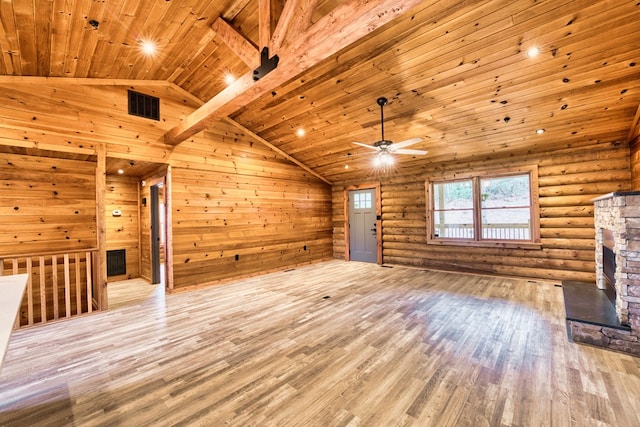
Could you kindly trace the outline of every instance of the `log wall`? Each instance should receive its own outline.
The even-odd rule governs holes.
[[[106,179],[106,192],[105,196],[106,210],[106,230],[107,250],[126,249],[126,275],[109,276],[108,281],[122,280],[140,277],[140,254],[139,205],[139,180],[135,177],[109,175]],[[113,216],[114,209],[121,211],[121,216]]]
[[[490,273],[558,280],[566,279],[586,281],[595,281],[595,232],[593,222],[593,198],[610,192],[628,190],[631,186],[631,174],[629,166],[629,146],[612,143],[535,155],[524,155],[507,159],[484,159],[476,162],[433,165],[426,172],[414,175],[388,177],[381,180],[382,206],[383,263],[396,264],[436,269]],[[435,245],[426,245],[426,219],[425,182],[426,178],[479,170],[489,170],[531,164],[538,165],[539,185],[540,227],[542,247],[538,249],[516,249]],[[343,186],[333,186],[334,254],[335,258],[344,258],[344,239]]]

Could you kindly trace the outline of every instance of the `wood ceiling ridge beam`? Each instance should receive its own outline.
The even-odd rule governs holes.
[[[231,114],[279,86],[352,44],[396,18],[408,12],[410,8],[420,4],[421,0],[408,0],[399,5],[394,0],[378,0],[366,2],[359,0],[350,0],[342,3],[308,29],[298,42],[289,45],[279,53],[280,63],[278,67],[254,83],[252,72],[246,74],[195,111],[180,124],[165,134],[165,142],[173,146],[203,130],[216,120]]]
[[[225,121],[241,130],[249,136],[265,145],[277,153],[281,155],[287,159],[319,179],[328,184],[332,186],[332,182],[328,180],[321,175],[311,169],[310,167],[294,158],[265,139],[261,137],[247,128],[243,126],[239,123],[232,119],[227,117]]]

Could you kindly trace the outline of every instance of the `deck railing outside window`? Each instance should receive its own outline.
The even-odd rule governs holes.
[[[530,225],[527,223],[511,224],[484,224],[482,227],[482,240],[530,240]],[[436,237],[441,238],[466,239],[473,239],[474,232],[473,228],[473,224],[449,224],[438,224],[435,229]]]

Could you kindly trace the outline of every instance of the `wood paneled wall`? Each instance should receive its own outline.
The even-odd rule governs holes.
[[[388,177],[381,180],[382,206],[383,262],[444,270],[481,272],[559,280],[564,279],[595,281],[595,266],[594,262],[595,232],[593,222],[593,198],[614,191],[630,190],[631,174],[629,167],[629,146],[611,143],[576,149],[567,149],[545,154],[527,155],[505,159],[485,159],[476,162],[435,165],[420,174]],[[515,249],[430,245],[426,245],[426,223],[425,178],[478,170],[488,170],[527,164],[538,164],[540,219],[542,249]],[[343,186],[333,186],[334,255],[337,259],[344,257],[344,237]]]
[[[278,156],[269,149],[240,134],[228,124],[221,124],[205,134],[205,139],[180,146],[173,155],[175,162],[172,170],[174,274],[176,288],[223,280],[228,278],[287,268],[332,258],[331,205],[331,188]],[[204,154],[199,164],[194,164],[194,158],[182,157],[189,152]],[[209,141],[217,141],[214,147]]]
[[[115,281],[140,277],[140,247],[139,242],[140,238],[139,225],[139,183],[136,177],[111,175],[106,177],[106,192],[105,196],[106,214],[106,230],[107,250],[126,249],[126,275],[114,276],[109,276],[109,281]],[[114,209],[120,211],[121,216],[113,216]]]
[[[0,255],[37,254],[92,248],[96,246],[95,162],[40,157],[0,152]]]
[[[112,82],[77,81],[70,79],[38,79],[33,83],[0,84],[0,145],[28,149],[42,149],[63,152],[70,155],[94,155],[97,143],[104,143],[107,157],[170,164],[173,171],[173,257],[176,290],[272,270],[285,269],[332,257],[331,188],[228,123],[222,122],[175,147],[164,145],[163,135],[196,108],[197,102],[174,86],[163,82],[141,82],[139,86],[116,85]],[[90,230],[91,244],[95,244],[95,177],[95,163],[87,162],[81,167],[69,169],[76,171],[87,169],[87,185],[78,182],[78,188],[91,207],[79,211],[79,215],[90,215],[92,228],[80,227],[74,217],[59,219],[73,231]],[[161,121],[155,121],[127,115],[127,92],[129,88],[161,98]],[[2,214],[14,215],[10,208],[2,207]],[[13,250],[11,238],[7,238],[6,250]],[[22,200],[19,193],[7,197]],[[23,171],[30,171],[30,165],[25,165]],[[40,158],[32,156],[32,161],[39,162]],[[43,176],[44,184],[52,184]],[[142,247],[142,266],[145,251]],[[145,275],[144,267],[139,274]]]

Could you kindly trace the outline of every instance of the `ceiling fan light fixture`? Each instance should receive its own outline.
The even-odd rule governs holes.
[[[374,166],[378,168],[386,168],[391,166],[394,164],[395,160],[391,153],[385,151],[381,151],[374,157],[373,162]]]

